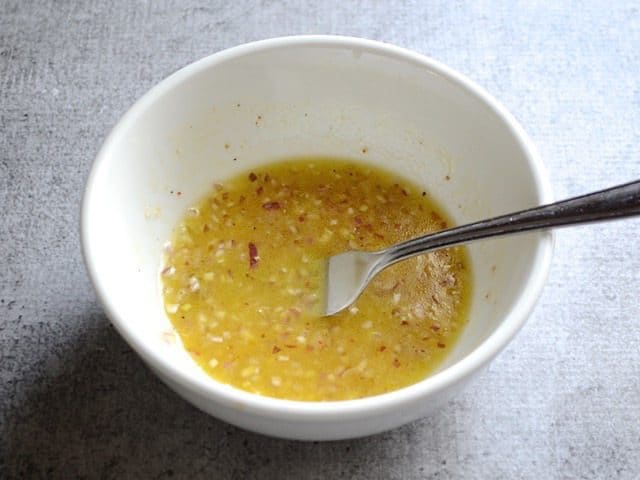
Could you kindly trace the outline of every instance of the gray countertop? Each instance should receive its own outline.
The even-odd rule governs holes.
[[[353,1],[215,1],[200,5],[190,1],[36,1],[0,0],[0,381],[0,478],[399,478],[636,478],[640,477],[640,220],[632,220],[559,231],[554,261],[546,290],[526,327],[480,378],[436,415],[384,434],[360,440],[315,444],[275,440],[239,430],[199,412],[161,384],[114,331],[98,304],[83,267],[78,236],[79,208],[84,181],[104,136],[136,98],[176,69],[218,50],[251,40],[296,33],[348,34],[386,41],[427,54],[468,75],[500,100],[519,119],[540,149],[558,198],[640,178],[640,6],[637,2]]]

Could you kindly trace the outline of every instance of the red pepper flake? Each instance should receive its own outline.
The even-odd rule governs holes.
[[[177,191],[176,194],[177,196],[181,196],[182,194],[182,192],[181,191]]]
[[[256,189],[256,195],[260,196],[263,192],[263,188],[264,187],[260,186]]]
[[[256,246],[253,242],[248,244],[249,254],[249,263],[250,269],[251,269],[257,266],[259,260],[258,251]]]
[[[359,216],[355,216],[354,219],[354,223],[357,225],[361,225],[362,223],[362,221],[360,217]]]
[[[393,366],[397,368],[400,367],[400,360],[399,362],[398,358],[394,358],[393,362]]]
[[[438,348],[444,348],[447,346],[444,343],[440,342],[437,343]]]
[[[252,182],[256,181],[258,177],[257,176],[254,172],[251,172],[248,177],[251,182]]]
[[[440,330],[440,325],[436,323],[436,324],[431,325],[431,330],[436,331]]]
[[[450,288],[456,285],[456,281],[455,277],[451,274],[447,274],[440,283],[443,286],[449,287]]]
[[[403,326],[408,326],[409,324],[409,322],[407,321],[402,321],[401,324]]]
[[[384,352],[386,350],[386,346],[382,345],[383,346],[380,346],[378,350],[380,351],[378,352]]]
[[[272,351],[273,354],[275,354],[281,351],[281,350],[278,346],[274,345]]]
[[[264,209],[269,211],[272,210],[278,210],[280,209],[280,205],[279,202],[275,201],[268,201],[270,202],[265,202],[262,206]]]
[[[298,220],[301,224],[302,223],[305,221],[305,217],[304,215],[300,215],[298,218]]]
[[[204,232],[208,232],[210,230],[210,226],[208,224],[204,224],[202,228],[203,233]]]

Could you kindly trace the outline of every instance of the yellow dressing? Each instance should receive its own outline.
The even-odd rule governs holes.
[[[433,371],[451,349],[466,322],[471,287],[468,258],[463,246],[434,252],[395,265],[378,275],[350,310],[329,319],[320,316],[326,257],[350,249],[375,250],[396,242],[448,226],[443,214],[426,193],[407,181],[381,169],[345,160],[317,158],[285,161],[260,167],[214,187],[210,195],[190,210],[174,232],[161,275],[166,312],[194,360],[214,379],[257,394],[296,400],[338,400],[364,397],[391,391],[420,381]]]

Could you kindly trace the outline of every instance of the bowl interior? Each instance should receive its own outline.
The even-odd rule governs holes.
[[[106,141],[89,180],[83,214],[83,236],[85,253],[94,282],[116,327],[138,349],[144,346],[147,354],[181,371],[183,377],[210,384],[213,390],[232,392],[231,388],[218,384],[205,375],[181,348],[163,311],[158,278],[162,247],[179,218],[217,182],[259,164],[288,157],[316,155],[345,157],[386,167],[418,183],[431,193],[457,224],[535,205],[548,199],[528,150],[502,116],[463,86],[464,80],[454,78],[450,72],[405,52],[394,54],[365,45],[349,45],[327,42],[301,42],[294,45],[239,48],[222,53],[189,66],[156,87],[131,109]],[[493,335],[523,295],[539,253],[541,233],[483,242],[469,246],[475,280],[470,321],[459,342],[441,369],[453,366]]]

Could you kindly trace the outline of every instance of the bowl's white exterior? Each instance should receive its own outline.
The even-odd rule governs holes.
[[[286,438],[327,440],[362,436],[389,429],[423,416],[447,400],[467,380],[498,353],[524,323],[542,289],[550,263],[553,243],[551,233],[538,233],[480,243],[470,246],[475,286],[469,324],[457,346],[438,373],[415,385],[377,397],[341,402],[294,402],[256,396],[216,382],[203,373],[182,349],[163,311],[158,281],[162,245],[187,207],[209,191],[214,182],[271,160],[300,155],[320,155],[348,157],[390,168],[422,185],[441,202],[458,224],[550,201],[551,194],[544,170],[530,141],[514,119],[480,88],[450,69],[421,55],[382,43],[345,37],[303,36],[260,41],[220,52],[182,69],[156,86],[131,108],[107,138],[97,158],[87,184],[82,210],[82,241],[86,264],[101,302],[115,327],[160,378],[186,399],[208,413],[249,430]]]

